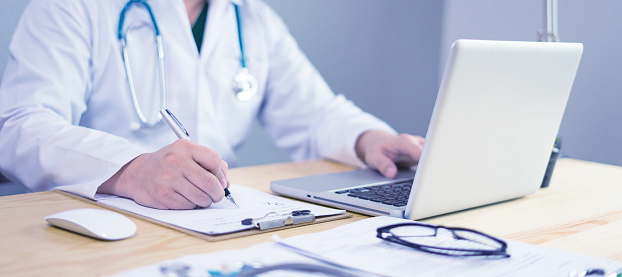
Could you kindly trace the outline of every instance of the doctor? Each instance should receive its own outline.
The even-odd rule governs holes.
[[[0,169],[6,177],[37,192],[64,185],[87,197],[95,198],[97,193],[113,194],[133,199],[140,204],[161,209],[188,209],[207,206],[222,199],[229,184],[227,169],[237,163],[234,150],[242,144],[250,131],[253,120],[258,119],[268,135],[294,159],[325,158],[360,166],[368,165],[391,177],[396,174],[397,166],[415,165],[421,153],[424,138],[404,134],[399,135],[384,122],[362,111],[341,95],[335,95],[301,51],[281,20],[266,4],[258,0],[147,0],[148,6],[137,3],[129,5],[127,0],[32,0],[23,15],[10,46],[10,57],[0,89]],[[169,108],[185,126],[193,140],[178,140],[167,124],[157,116],[161,107]],[[234,77],[246,70],[254,79],[255,90],[241,100],[232,85]],[[154,35],[156,30],[149,8],[161,34],[163,59],[159,61]],[[126,38],[127,56],[123,56],[119,34]],[[127,6],[122,23],[119,14]]]

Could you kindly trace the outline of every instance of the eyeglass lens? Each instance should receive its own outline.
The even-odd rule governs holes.
[[[410,225],[393,228],[390,231],[392,234],[407,242],[427,247],[439,247],[457,249],[473,250],[492,251],[497,250],[501,245],[500,243],[480,234],[474,232],[461,230],[452,230],[444,228],[439,228],[424,226]]]

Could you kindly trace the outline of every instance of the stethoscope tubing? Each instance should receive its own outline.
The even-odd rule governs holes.
[[[234,8],[236,16],[237,29],[238,35],[238,39],[241,57],[240,59],[241,65],[241,66],[244,70],[246,67],[246,59],[244,46],[242,33],[242,29],[241,18],[238,5],[234,4]]]
[[[127,42],[126,37],[123,31],[123,27],[126,13],[133,4],[140,4],[144,6],[148,12],[152,21],[155,33],[155,40],[157,48],[158,62],[160,93],[160,110],[165,109],[166,105],[165,75],[164,68],[164,54],[161,34],[154,14],[150,6],[146,2],[145,0],[130,0],[121,11],[118,28],[118,38],[121,44],[123,60],[133,105],[136,113],[143,125],[150,127],[157,125],[161,120],[162,116],[158,113],[155,121],[151,122],[147,119],[139,105],[129,61],[129,57],[127,49]]]
[[[155,32],[156,37],[157,36],[161,35],[155,16],[152,10],[150,5],[144,0],[129,0],[124,7],[121,12],[120,17],[118,28],[118,40],[125,39],[125,35],[123,31],[123,26],[126,14],[132,4],[142,4],[147,10],[149,14],[153,24]]]
[[[126,33],[123,32],[123,28],[126,14],[132,5],[137,4],[144,6],[150,16],[155,32],[155,40],[157,47],[158,63],[158,67],[160,78],[160,110],[166,109],[166,93],[165,86],[164,55],[162,37],[157,21],[150,5],[144,0],[131,0],[126,3],[121,12],[118,27],[117,37],[121,45],[122,55],[131,97],[136,114],[143,125],[149,127],[153,127],[157,125],[161,122],[162,117],[159,112],[155,121],[149,121],[143,113],[138,101],[130,65],[127,44]],[[234,90],[237,98],[241,101],[247,101],[257,93],[257,81],[249,72],[247,67],[243,37],[241,17],[238,5],[233,4],[235,12],[240,52],[240,61],[241,69],[239,73],[234,76]]]

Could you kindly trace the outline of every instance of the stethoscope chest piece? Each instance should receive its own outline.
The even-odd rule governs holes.
[[[258,91],[258,85],[257,81],[254,76],[251,75],[246,67],[244,67],[234,76],[233,83],[233,89],[238,100],[246,102],[248,101],[256,95]]]

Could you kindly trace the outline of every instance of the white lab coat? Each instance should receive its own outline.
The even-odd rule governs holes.
[[[0,89],[0,169],[6,177],[35,191],[48,190],[60,185],[71,185],[84,196],[93,197],[98,186],[134,158],[143,153],[155,151],[175,140],[176,136],[163,121],[155,127],[141,127],[131,101],[117,34],[119,14],[127,0],[32,0],[18,25],[10,47],[10,57]],[[167,107],[183,122],[193,141],[216,150],[229,164],[236,165],[234,150],[241,145],[249,133],[253,120],[257,118],[269,136],[295,160],[321,157],[362,166],[354,151],[355,140],[364,130],[377,129],[394,132],[386,123],[362,111],[342,96],[334,94],[298,47],[282,21],[269,7],[259,0],[210,0],[205,33],[200,55],[197,50],[183,0],[149,0],[162,33],[167,97]],[[150,119],[157,115],[159,104],[158,72],[152,24],[145,11],[135,5],[126,16],[125,29],[131,29],[128,35],[132,71],[140,105]],[[258,80],[260,93],[248,102],[241,102],[236,99],[231,86],[233,76],[240,68],[240,51],[232,1],[240,5],[247,64],[250,71]]]

